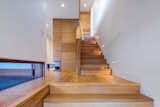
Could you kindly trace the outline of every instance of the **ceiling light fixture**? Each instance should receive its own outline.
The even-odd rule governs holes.
[[[84,3],[83,6],[86,7],[87,7],[87,3]]]
[[[46,28],[50,27],[49,26],[48,22],[46,25]]]
[[[64,7],[65,7],[65,4],[63,3],[59,6]]]
[[[44,10],[47,9],[47,4],[48,3],[44,2],[42,3],[42,7]]]

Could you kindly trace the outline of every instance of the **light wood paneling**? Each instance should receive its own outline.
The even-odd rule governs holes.
[[[41,78],[39,79],[38,79],[28,82],[21,84],[11,88],[7,89],[3,91],[0,91],[0,107],[17,107],[15,106],[22,107],[42,107],[40,106],[35,106],[40,104],[38,103],[42,103],[43,98],[49,94],[49,89],[48,82]]]
[[[19,104],[15,107],[43,107],[43,101],[45,97],[49,95],[49,87],[47,86],[45,87],[38,92],[33,95]]]
[[[62,27],[61,22],[60,20],[53,20],[53,55],[54,61],[60,61],[61,59],[62,54],[61,56],[62,53],[62,36],[61,32],[62,28],[61,25]]]
[[[54,57],[55,55],[54,59],[57,60],[61,61],[61,70],[64,71],[75,71],[76,69],[76,46],[75,48],[76,44],[76,29],[78,24],[78,20],[72,19],[54,19],[53,23],[54,25],[53,29],[54,33],[54,42],[53,40],[54,46]]]
[[[76,71],[79,76],[80,74],[80,69],[81,65],[80,67],[81,59],[80,61],[81,55],[80,56],[81,51],[80,42],[81,41],[78,37],[76,40]]]
[[[88,33],[86,32],[90,33],[90,12],[81,12],[80,15],[81,29],[82,27],[84,34],[85,32]]]

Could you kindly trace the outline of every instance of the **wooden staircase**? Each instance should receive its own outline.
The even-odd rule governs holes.
[[[44,101],[44,107],[96,107],[153,107],[153,100],[141,94],[140,93],[140,85],[136,83],[131,82],[115,76],[112,76],[108,66],[106,63],[104,56],[101,51],[97,43],[94,38],[88,38],[83,41],[81,41],[81,75],[73,74],[69,72],[68,71],[67,76],[63,75],[61,79],[56,82],[52,83],[50,83],[50,94]]]
[[[107,66],[106,61],[102,52],[95,39],[91,37],[86,37],[85,39],[81,41],[81,75],[110,75],[111,73],[111,72],[108,65]]]

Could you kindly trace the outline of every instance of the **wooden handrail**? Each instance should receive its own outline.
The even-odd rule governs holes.
[[[80,44],[81,40],[77,38],[76,41],[76,70],[78,75],[80,75],[80,53],[81,49],[80,48]]]
[[[40,61],[34,61],[24,60],[12,59],[4,58],[0,58],[0,62],[7,62],[20,63],[29,63],[40,64],[44,64],[44,62]]]
[[[77,31],[76,35],[77,33],[76,37],[77,35],[76,40],[76,71],[79,76],[81,74],[80,69],[80,64],[81,60],[80,59],[81,48],[80,44],[81,46],[81,41],[83,33],[81,27],[81,25],[77,27]]]

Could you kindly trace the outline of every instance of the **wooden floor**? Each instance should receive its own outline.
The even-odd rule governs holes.
[[[82,83],[89,84],[96,83],[112,85],[118,85],[135,86],[139,87],[139,85],[138,83],[134,83],[117,77],[115,76],[99,76],[101,75],[95,76],[77,76],[76,73],[70,72],[47,72],[45,78],[42,78],[35,80],[22,84],[16,86],[5,90],[4,91],[0,91],[0,107],[12,107],[19,106],[17,105],[24,103],[27,99],[31,99],[30,98],[41,90],[49,86],[50,85],[54,85],[63,83],[68,84],[73,83],[77,84]],[[29,106],[31,107],[35,107],[36,106]],[[81,95],[84,97],[86,96]],[[38,106],[37,107],[41,107],[39,106]],[[46,93],[47,95],[47,92]]]

